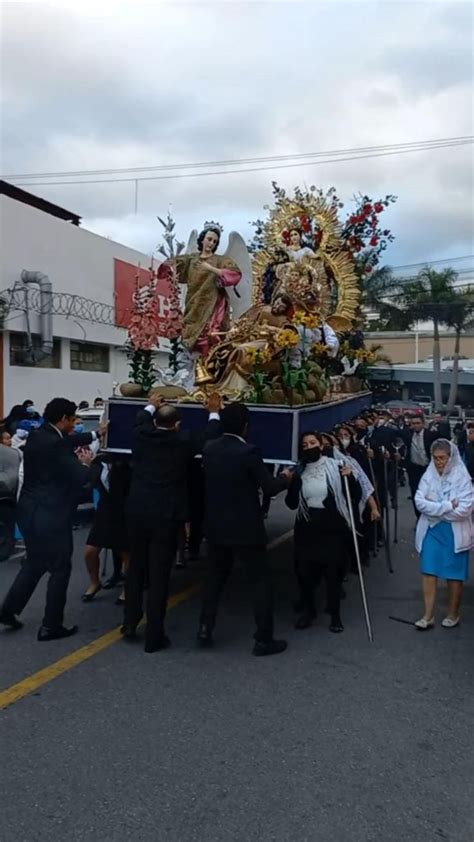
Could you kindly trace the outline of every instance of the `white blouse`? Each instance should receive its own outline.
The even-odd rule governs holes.
[[[318,462],[308,464],[305,469],[302,475],[302,490],[307,506],[312,509],[322,509],[324,506],[324,501],[328,495],[328,486],[325,466],[324,461],[319,460]]]

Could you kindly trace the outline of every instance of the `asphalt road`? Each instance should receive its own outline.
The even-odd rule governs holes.
[[[277,586],[277,632],[290,642],[286,654],[261,660],[250,656],[253,627],[245,583],[237,570],[224,602],[213,651],[198,651],[193,643],[199,603],[194,597],[170,611],[168,629],[174,645],[168,651],[146,656],[141,647],[117,642],[0,712],[0,841],[5,842],[120,842],[131,839],[146,842],[247,842],[276,840],[306,842],[432,842],[472,842],[474,838],[474,600],[472,586],[466,589],[462,627],[419,634],[413,627],[389,619],[390,614],[413,622],[420,614],[419,583],[413,544],[413,514],[405,502],[393,576],[387,573],[382,555],[372,563],[366,578],[376,642],[367,642],[357,579],[350,579],[342,614],[346,629],[343,635],[330,635],[324,613],[309,631],[293,631],[291,560],[291,541],[281,545],[271,553]],[[35,636],[42,612],[43,586],[25,611],[26,628],[18,633],[0,632],[0,689],[4,689],[102,635],[118,624],[120,610],[113,605],[116,592],[104,592],[89,606],[79,602],[85,578],[80,559],[84,532],[78,533],[74,575],[68,603],[67,622],[79,622],[82,632],[72,640],[38,645]],[[277,502],[270,521],[272,539],[291,527],[291,515]],[[199,568],[174,574],[173,589],[179,591],[199,576]],[[4,592],[17,568],[15,563],[0,564],[0,593]]]

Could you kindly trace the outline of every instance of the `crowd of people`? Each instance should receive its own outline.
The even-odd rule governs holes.
[[[220,600],[236,557],[244,568],[252,585],[255,622],[254,655],[282,653],[287,643],[274,637],[273,585],[266,549],[265,520],[273,497],[284,492],[287,507],[296,512],[294,531],[294,572],[298,590],[295,628],[302,631],[315,622],[323,582],[330,632],[342,633],[341,602],[345,595],[344,580],[350,571],[361,576],[361,567],[384,547],[390,569],[390,543],[396,538],[399,489],[408,480],[416,521],[416,546],[419,554],[425,613],[414,625],[420,630],[433,629],[438,579],[448,581],[448,611],[441,625],[452,629],[459,624],[462,589],[468,574],[468,558],[473,540],[474,421],[452,428],[447,417],[438,412],[428,424],[422,414],[406,414],[396,419],[384,408],[367,410],[330,432],[305,431],[301,436],[298,465],[275,470],[264,463],[257,449],[247,439],[250,411],[240,403],[222,405],[218,395],[210,396],[208,425],[199,435],[180,430],[179,408],[155,398],[138,415],[133,433],[131,460],[99,449],[106,424],[91,433],[84,432],[79,413],[90,407],[61,398],[52,399],[41,416],[30,400],[14,408],[3,422],[0,452],[0,559],[9,557],[18,527],[27,554],[0,610],[0,623],[17,630],[23,626],[19,617],[44,573],[49,573],[45,611],[37,640],[46,641],[75,635],[77,628],[64,626],[64,611],[71,569],[73,515],[84,490],[94,490],[95,513],[84,551],[89,583],[81,599],[90,603],[101,589],[125,583],[117,602],[124,610],[122,633],[125,641],[137,640],[137,630],[145,613],[145,651],[153,652],[169,647],[165,618],[171,569],[199,556],[204,537],[207,543],[207,563],[197,635],[199,646],[212,645]],[[106,583],[100,581],[100,555],[103,548],[112,551],[115,571]]]

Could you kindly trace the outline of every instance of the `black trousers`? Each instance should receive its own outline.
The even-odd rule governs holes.
[[[408,464],[407,469],[410,489],[414,511],[417,519],[420,515],[415,503],[415,496],[421,479],[426,470],[426,465],[425,467],[414,464]]]
[[[301,592],[304,611],[316,615],[315,593],[324,578],[327,594],[327,612],[333,616],[340,613],[341,587],[345,572],[345,565],[336,563],[324,564],[319,564],[306,557],[297,561],[297,577]]]
[[[267,642],[273,639],[273,592],[271,572],[268,563],[265,546],[222,546],[210,543],[208,547],[208,568],[204,586],[200,622],[214,629],[220,598],[231,572],[236,556],[245,567],[247,577],[253,589],[254,614],[256,626],[254,637],[257,641]]]
[[[71,561],[73,549],[72,524],[71,520],[61,522],[49,513],[45,513],[37,510],[33,513],[19,518],[19,526],[25,542],[26,556],[21,568],[5,598],[3,605],[3,610],[19,616],[27,604],[43,575],[49,572],[45,611],[41,625],[53,631],[63,625],[64,611],[71,571]]]
[[[14,500],[0,500],[0,561],[4,561],[8,559],[13,552],[15,544],[15,510],[16,506]]]
[[[129,520],[130,547],[131,551],[130,564],[125,583],[125,606],[124,621],[125,625],[136,626],[143,616],[143,601],[145,585],[147,586],[146,623],[145,642],[152,646],[159,643],[164,635],[164,623],[167,605],[170,574],[176,555],[180,533],[183,527],[183,523],[171,521],[167,522],[154,520],[143,516],[131,516]]]

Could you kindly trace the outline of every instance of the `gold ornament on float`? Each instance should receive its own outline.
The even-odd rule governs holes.
[[[358,307],[360,292],[351,254],[346,249],[341,234],[341,226],[337,216],[338,206],[326,197],[310,190],[303,191],[296,187],[293,198],[277,194],[276,206],[269,208],[268,219],[261,224],[260,247],[255,251],[252,263],[253,287],[253,303],[261,303],[264,297],[263,291],[265,274],[271,266],[278,281],[274,292],[281,289],[281,276],[291,274],[290,264],[305,265],[316,280],[315,290],[329,306],[321,309],[329,324],[339,332],[350,329]],[[286,291],[292,296],[287,284]]]

